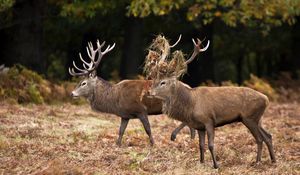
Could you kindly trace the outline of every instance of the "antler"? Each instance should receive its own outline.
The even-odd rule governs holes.
[[[194,39],[192,39],[194,46],[194,51],[192,55],[185,63],[188,64],[193,61],[196,56],[201,52],[203,52],[207,50],[209,46],[210,42],[209,39],[207,45],[202,49],[200,48],[201,46],[202,41],[201,40],[197,38],[197,44]]]
[[[171,48],[175,47],[179,42],[181,39],[181,35],[182,37],[181,33],[177,41],[172,45],[169,47]]]
[[[162,77],[177,77],[177,78],[183,75],[187,70],[187,65],[194,60],[197,55],[201,52],[203,52],[207,50],[209,46],[210,42],[208,39],[207,45],[203,48],[202,47],[202,42],[201,40],[197,38],[197,43],[193,38],[192,40],[194,45],[194,49],[193,53],[189,59],[185,60],[184,55],[181,51],[177,51],[173,52],[172,57],[171,59],[167,60],[167,56],[168,57],[170,53],[170,49],[178,44],[181,39],[181,34],[178,39],[173,45],[169,45],[168,40],[165,39],[164,36],[158,36],[155,40],[153,44],[151,46],[155,46],[153,50],[150,47],[149,52],[146,58],[146,63],[144,68],[144,72],[147,74],[147,78],[158,79]],[[158,48],[160,49],[155,49]]]
[[[87,75],[95,70],[98,66],[101,61],[103,56],[107,53],[111,51],[115,46],[115,42],[112,46],[108,45],[106,49],[102,52],[101,49],[105,44],[105,41],[100,44],[99,40],[97,40],[97,47],[94,51],[94,48],[92,42],[88,42],[88,46],[86,47],[87,53],[91,61],[90,63],[86,62],[82,57],[81,53],[79,53],[80,60],[83,62],[83,69],[78,67],[73,60],[73,65],[79,72],[75,72],[74,68],[69,68],[69,72],[72,76],[76,76]],[[98,58],[95,60],[96,55],[98,52]]]
[[[178,39],[174,44],[170,46],[169,43],[166,43],[165,50],[163,50],[160,61],[163,62],[164,62],[166,58],[167,58],[170,53],[170,49],[174,47],[180,42],[181,38],[182,35],[180,34]],[[165,41],[168,42],[168,40]],[[165,40],[164,36],[163,37]]]

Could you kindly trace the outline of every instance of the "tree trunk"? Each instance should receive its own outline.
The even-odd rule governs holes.
[[[292,40],[293,38],[292,45],[292,56],[293,56],[292,60],[293,66],[292,65],[292,70],[296,75],[297,78],[300,79],[300,47],[300,42],[299,44],[300,36],[300,17],[298,17],[297,20],[298,22],[293,26],[292,35]]]
[[[36,0],[32,0],[26,1],[18,0],[14,6],[14,17],[13,22],[16,21],[16,25],[6,29],[5,33],[9,33],[13,37],[6,41],[5,42],[6,44],[4,53],[2,53],[4,60],[9,60],[7,63],[10,65],[15,63],[19,63],[24,65],[39,72],[45,73],[46,64],[46,60],[43,56],[42,44],[43,38],[43,17],[45,9],[45,1]]]
[[[122,53],[120,73],[121,78],[131,78],[137,75],[141,70],[144,47],[143,46],[143,28],[142,19],[130,17],[126,21],[126,23],[124,36],[123,55]]]

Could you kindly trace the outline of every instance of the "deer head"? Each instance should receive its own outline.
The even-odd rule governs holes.
[[[115,42],[112,46],[108,45],[106,49],[103,51],[101,50],[104,45],[105,45],[105,41],[100,44],[99,40],[98,39],[96,44],[97,46],[95,50],[94,47],[92,43],[88,41],[88,45],[86,48],[88,56],[90,60],[90,62],[88,62],[82,58],[82,56],[80,52],[79,54],[80,60],[83,62],[82,67],[83,68],[79,68],[73,60],[73,64],[74,68],[69,68],[69,73],[73,76],[84,76],[84,79],[80,81],[74,90],[72,91],[71,96],[74,97],[81,97],[79,96],[87,97],[91,94],[95,86],[96,86],[97,78],[96,70],[104,55],[109,52],[115,47]],[[76,68],[77,72],[73,69]],[[96,55],[98,55],[97,57],[96,59]]]
[[[176,86],[177,81],[178,77],[183,73],[180,71],[185,71],[183,70],[179,70],[173,74],[168,73],[164,74],[167,75],[162,78],[159,78],[155,79],[150,91],[150,95],[157,96],[155,97],[160,98],[164,99],[164,97],[170,96],[173,92]],[[201,48],[201,44],[202,42],[201,40],[197,38],[197,43],[193,38],[192,41],[194,45],[194,49],[193,53],[190,58],[185,61],[184,64],[187,65],[193,61],[199,53],[206,51],[208,48],[210,43],[209,39],[207,45],[203,48]],[[171,60],[168,65],[169,67],[173,65],[171,64],[176,64],[172,61],[174,60]],[[157,64],[158,67],[161,63],[167,64],[161,60]],[[172,70],[170,67],[168,70],[167,68],[167,72]],[[160,69],[160,67],[157,68]]]
[[[177,78],[172,77],[170,78],[165,78],[161,80],[155,80],[152,85],[150,91],[149,89],[149,93],[151,96],[155,96],[157,98],[163,99],[163,100],[170,96],[174,93],[175,86],[177,82],[176,79]]]

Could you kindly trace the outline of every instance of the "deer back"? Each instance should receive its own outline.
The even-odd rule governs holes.
[[[147,83],[147,80],[124,80],[113,86],[113,93],[117,95],[119,97],[116,101],[118,105],[122,110],[122,112],[124,112],[128,114],[135,114],[143,112],[143,113],[156,114],[161,113],[161,101],[155,98],[149,98],[146,91],[145,87]]]
[[[191,91],[193,97],[196,101],[196,105],[194,109],[194,113],[201,118],[203,124],[207,120],[214,120],[215,125],[219,126],[237,121],[242,117],[252,117],[249,115],[259,112],[263,112],[266,108],[268,104],[268,98],[264,95],[252,89],[243,87],[198,87]]]

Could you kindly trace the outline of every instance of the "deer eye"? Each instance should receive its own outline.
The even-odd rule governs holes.
[[[160,86],[164,86],[166,83],[167,82],[164,81],[160,82]]]
[[[85,81],[81,83],[81,86],[85,86],[87,83]]]

